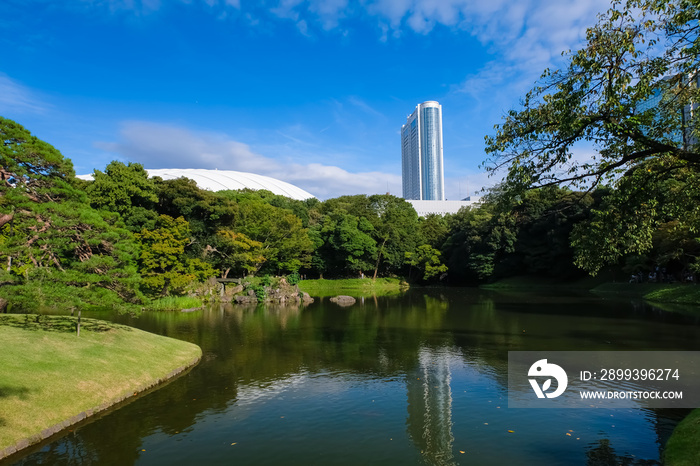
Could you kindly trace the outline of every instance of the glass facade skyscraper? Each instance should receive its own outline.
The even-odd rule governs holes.
[[[691,148],[698,145],[697,127],[698,115],[700,111],[700,104],[693,100],[682,107],[678,106],[677,101],[678,86],[688,89],[700,89],[700,71],[689,77],[676,78],[669,76],[664,77],[655,85],[650,96],[636,105],[636,113],[640,114],[652,110],[654,114],[655,123],[659,123],[662,117],[668,119],[672,122],[668,131],[662,135],[676,145],[686,150],[694,150]],[[642,128],[643,133],[647,134],[648,128]]]
[[[442,135],[442,107],[437,101],[428,101],[418,105],[413,113],[409,116],[401,131],[402,157],[402,173],[403,195],[404,199],[419,200],[444,200],[443,140]]]

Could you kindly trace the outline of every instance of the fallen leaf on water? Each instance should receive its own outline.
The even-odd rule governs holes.
[[[463,454],[466,452],[461,450],[459,451],[462,455]]]
[[[233,442],[235,443],[231,443],[232,446],[237,444],[237,442]]]
[[[512,430],[508,430],[509,433],[514,433],[514,431]]]

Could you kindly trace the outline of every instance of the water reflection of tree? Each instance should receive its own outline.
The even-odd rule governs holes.
[[[316,303],[312,308],[282,306],[248,307],[226,305],[191,313],[147,313],[136,319],[126,316],[114,316],[115,320],[158,333],[197,343],[203,349],[203,360],[191,373],[103,418],[95,420],[22,460],[28,464],[133,464],[139,459],[143,439],[156,433],[174,436],[191,428],[203,412],[214,413],[224,411],[237,402],[240,391],[245,387],[260,387],[308,372],[345,372],[368,376],[394,376],[405,373],[416,366],[420,347],[435,330],[442,327],[447,305],[439,300],[420,296],[414,299],[402,300],[397,306],[380,297],[346,309],[329,302]]]
[[[597,446],[588,448],[586,452],[587,462],[587,466],[659,466],[661,463],[655,460],[647,460],[635,458],[629,455],[618,455],[612,447],[608,439],[599,439]]]
[[[343,308],[322,299],[308,307],[244,307],[227,305],[191,313],[146,313],[136,320],[123,316],[114,317],[116,321],[200,344],[204,353],[203,361],[189,374],[174,381],[169,385],[53,443],[24,463],[65,464],[132,464],[138,460],[143,439],[155,433],[173,436],[191,429],[203,414],[222,412],[237,404],[243,390],[258,389],[307,373],[350,373],[364,377],[406,377],[408,395],[407,432],[428,463],[449,464],[452,460],[451,392],[447,348],[452,354],[459,353],[473,365],[488,371],[501,386],[506,386],[507,350],[564,349],[567,341],[589,341],[570,337],[571,329],[588,334],[607,332],[605,339],[612,338],[612,330],[601,329],[600,320],[568,315],[540,314],[537,303],[533,304],[533,312],[504,310],[503,303],[482,293],[459,290],[412,293],[396,298],[366,299],[349,308]],[[626,335],[640,341],[659,326],[645,325],[626,329]],[[598,445],[589,452],[592,460],[611,458],[626,459],[612,455],[604,446]],[[679,337],[686,341],[697,334],[696,327],[675,325],[667,329],[689,333]],[[592,345],[583,349],[595,349],[598,344],[591,337]]]

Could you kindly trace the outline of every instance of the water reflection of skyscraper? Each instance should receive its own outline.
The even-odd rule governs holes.
[[[419,350],[418,365],[414,371],[407,374],[408,409],[407,430],[410,438],[420,450],[423,457],[429,464],[440,465],[451,465],[456,463],[453,455],[452,410],[451,373],[449,359],[449,351],[445,348],[433,348],[423,347]]]

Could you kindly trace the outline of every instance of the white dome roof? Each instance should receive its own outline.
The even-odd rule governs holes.
[[[194,180],[200,188],[213,191],[250,189],[255,190],[267,190],[276,194],[299,200],[316,197],[301,188],[274,178],[252,173],[224,170],[196,169],[146,169],[150,177],[157,176],[165,180],[176,179],[182,177]]]
[[[316,197],[306,191],[289,183],[273,178],[256,174],[250,173],[226,170],[194,169],[145,169],[150,177],[158,176],[166,181],[183,177],[194,180],[199,188],[212,191],[249,189],[256,190],[268,190],[275,194],[298,200],[303,200]],[[87,179],[92,179],[92,175],[82,175],[78,178]]]

